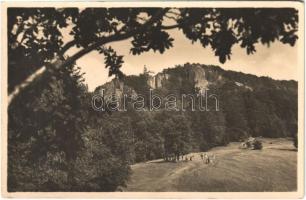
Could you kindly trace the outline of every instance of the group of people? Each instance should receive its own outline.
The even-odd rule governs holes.
[[[181,157],[183,161],[192,161],[194,157],[193,155],[189,156],[189,158],[186,154],[185,156],[181,155],[183,156]]]
[[[201,160],[203,160],[205,164],[208,164],[212,163],[211,164],[215,163],[216,158],[215,154],[208,155],[207,153],[202,153],[200,154]],[[189,155],[191,156],[184,155],[186,156],[181,156],[181,160],[186,161],[192,161],[194,159],[194,155]]]
[[[203,160],[205,164],[207,164],[214,163],[216,158],[215,154],[213,154],[210,156],[206,153],[204,154],[202,153],[200,154],[201,160]]]

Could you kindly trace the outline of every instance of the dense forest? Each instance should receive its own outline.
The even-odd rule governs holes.
[[[190,79],[190,75],[195,67],[204,69],[205,75],[202,79],[208,82],[207,87],[218,96],[220,103],[220,111],[190,111],[169,111],[162,109],[152,112],[145,111],[141,112],[130,109],[126,112],[98,112],[93,109],[91,104],[92,96],[102,88],[111,90],[109,83],[98,87],[95,92],[89,92],[77,67],[73,66],[54,72],[48,72],[34,82],[12,102],[9,108],[8,185],[9,191],[113,191],[125,185],[129,177],[131,164],[178,154],[182,155],[192,151],[205,151],[215,146],[226,145],[232,141],[239,141],[250,136],[259,137],[296,137],[297,131],[297,81],[280,81],[232,71],[226,71],[219,67],[188,63],[182,66],[166,69],[161,73],[168,75],[168,79],[163,81],[161,86],[153,91],[161,95],[172,93],[176,95],[198,93],[194,80]],[[124,92],[148,95],[150,74],[145,72],[137,76],[127,76],[119,81],[123,86]],[[116,78],[111,82],[118,82]]]

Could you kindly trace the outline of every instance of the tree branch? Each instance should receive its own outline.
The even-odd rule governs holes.
[[[59,53],[61,55],[65,55],[63,54],[73,46],[76,45],[76,41],[74,40],[70,40],[72,41],[67,42],[63,47]]]
[[[115,34],[111,36],[107,37],[103,37],[98,40],[97,42],[90,45],[86,48],[81,50],[76,53],[71,57],[66,60],[66,61],[60,66],[65,67],[72,64],[78,59],[88,53],[107,43],[112,42],[124,40],[129,38],[136,34],[141,32],[145,30],[146,28],[154,23],[167,12],[168,9],[163,9],[165,10],[158,11],[158,13],[151,18],[144,24],[138,29],[135,29],[129,32],[122,34]]]
[[[117,41],[124,40],[129,38],[136,34],[146,30],[146,28],[153,24],[163,16],[169,9],[170,8],[167,8],[160,10],[152,17],[138,29],[130,30],[132,31],[122,34],[115,34],[111,36],[107,37],[103,37],[96,41],[96,42],[81,50],[76,53],[63,62],[59,63],[56,64],[55,68],[59,68],[68,66],[74,63],[75,61],[83,56],[88,53],[107,43]],[[26,87],[35,79],[46,70],[47,66],[43,66],[40,68],[28,77],[24,82],[17,86],[15,88],[9,95],[8,100],[8,104],[9,106],[11,102],[14,98],[16,96],[20,93],[20,91]],[[69,48],[75,45],[75,40],[72,40],[66,44],[60,52],[60,53],[65,53]],[[61,57],[64,55],[62,54],[58,55]]]
[[[32,74],[24,81],[19,85],[15,87],[13,91],[9,94],[8,99],[8,104],[9,106],[11,102],[20,92],[20,91],[26,87],[35,79],[40,75],[46,71],[46,66],[42,66],[42,67],[38,69]]]
[[[167,30],[175,28],[177,28],[181,25],[177,24],[174,24],[176,25],[162,26],[161,27],[162,29]]]

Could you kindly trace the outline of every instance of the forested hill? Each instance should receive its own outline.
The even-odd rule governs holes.
[[[217,66],[211,66],[187,63],[173,68],[169,68],[153,76],[145,69],[143,73],[138,76],[126,76],[122,82],[116,79],[97,88],[96,92],[104,88],[107,94],[114,93],[120,95],[127,93],[132,95],[140,94],[146,97],[145,100],[146,111],[142,112],[134,112],[130,110],[125,113],[120,112],[111,116],[121,118],[128,117],[131,122],[132,129],[136,138],[135,148],[139,150],[140,157],[135,156],[136,161],[141,161],[161,157],[164,152],[172,152],[178,149],[183,152],[187,152],[191,150],[206,150],[214,146],[224,145],[231,141],[238,141],[250,136],[260,137],[296,137],[297,129],[297,82],[292,80],[288,81],[280,80],[274,80],[268,77],[258,77],[254,75],[238,72],[225,70]],[[164,97],[171,93],[177,96],[178,106],[182,104],[180,96],[184,94],[196,94],[200,91],[207,90],[209,95],[214,94],[217,98],[219,102],[219,112],[215,108],[215,102],[212,98],[208,100],[208,109],[211,111],[199,111],[197,101],[195,111],[191,111],[191,103],[186,101],[187,112],[170,111],[165,109],[160,109],[159,111],[149,112],[149,89],[153,89],[154,94]]]
[[[80,72],[76,66],[62,69],[51,76],[48,72],[35,81],[12,102],[8,109],[8,186],[10,191],[114,191],[120,186],[124,186],[130,175],[130,164],[166,157],[176,154],[182,155],[190,152],[205,151],[213,147],[225,145],[232,141],[237,141],[252,136],[275,137],[296,137],[297,131],[297,81],[278,81],[268,78],[223,70],[219,67],[194,64],[187,64],[167,69],[153,76],[146,70],[140,76],[127,76],[120,80],[116,79],[97,88],[95,92],[99,92],[104,87],[106,96],[114,92],[118,95],[125,93],[136,96],[140,94],[145,97],[145,110],[141,112],[128,108],[126,112],[99,112],[92,109],[92,95],[82,83]],[[197,94],[201,91],[207,91],[219,100],[219,108],[216,112],[213,98],[209,99],[208,112],[197,109],[191,112],[192,104],[187,102],[186,111],[171,111],[164,109],[150,111],[148,99],[150,88],[155,93],[163,97],[169,94],[179,97],[184,94]],[[178,106],[183,103],[178,98]]]

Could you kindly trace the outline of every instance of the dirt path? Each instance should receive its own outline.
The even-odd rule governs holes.
[[[132,176],[124,191],[292,191],[296,189],[296,164],[297,154],[294,150],[292,142],[287,139],[263,139],[263,150],[259,151],[245,150],[238,149],[239,143],[232,143],[225,147],[216,147],[207,153],[216,155],[216,163],[207,165],[201,160],[200,153],[192,153],[187,156],[195,155],[193,161],[183,161],[175,163],[167,162],[160,160],[156,160],[145,163],[136,164],[132,166]]]

